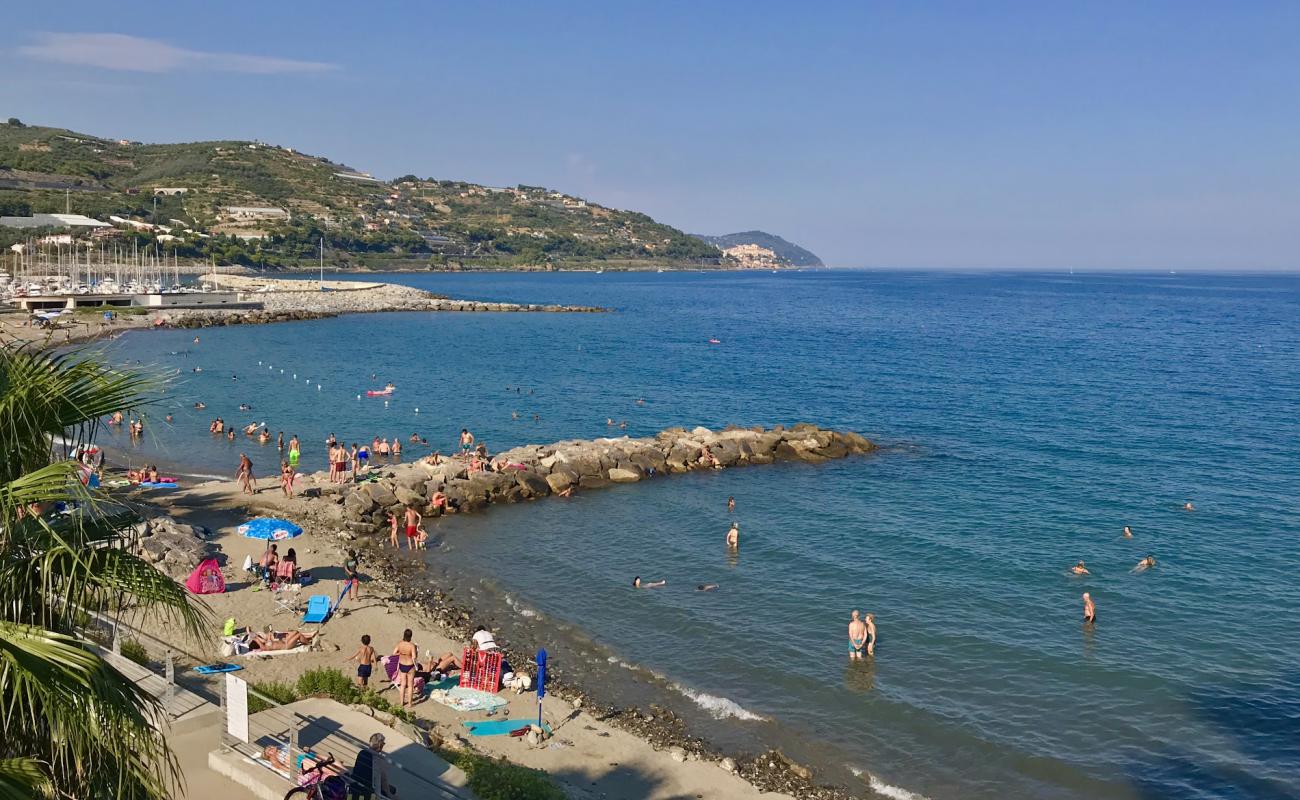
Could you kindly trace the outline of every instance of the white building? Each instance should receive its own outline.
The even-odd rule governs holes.
[[[225,215],[234,220],[246,220],[251,221],[289,219],[289,212],[285,209],[274,207],[227,207],[223,208]]]

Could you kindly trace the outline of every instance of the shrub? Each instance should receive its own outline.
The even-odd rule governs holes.
[[[294,687],[288,684],[275,682],[252,683],[252,688],[257,692],[270,698],[277,703],[284,704],[293,702],[299,698]],[[255,695],[250,695],[248,699],[249,713],[256,713],[271,707],[271,705]]]
[[[325,695],[342,703],[353,704],[361,701],[361,691],[346,674],[339,670],[326,668],[320,668],[303,672],[298,679],[296,687],[298,697],[304,697],[318,695]]]
[[[503,758],[492,758],[465,750],[459,751],[442,751],[441,756],[466,772],[470,789],[482,800],[564,800],[565,794],[544,772],[513,764]]]
[[[148,667],[150,660],[148,650],[141,643],[134,639],[125,639],[120,644],[120,652],[122,656],[140,665]]]

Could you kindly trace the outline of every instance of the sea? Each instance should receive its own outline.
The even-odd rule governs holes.
[[[718,746],[756,753],[773,747],[862,796],[898,798],[1300,798],[1300,277],[1191,274],[827,272],[395,274],[380,278],[466,299],[604,305],[611,313],[391,313],[257,326],[130,333],[105,346],[113,361],[165,374],[169,382],[134,450],[112,430],[103,437],[127,459],[168,463],[188,474],[233,477],[241,450],[264,476],[275,474],[279,453],[243,437],[231,444],[207,433],[212,418],[301,437],[306,468],[325,468],[324,440],[402,439],[407,459],[453,448],[463,427],[492,449],[566,439],[651,434],[668,427],[810,423],[858,431],[881,445],[874,454],[816,465],[784,464],[669,477],[439,521],[426,559],[428,582],[472,601],[506,641],[547,647],[552,663],[607,702],[669,707]],[[852,610],[874,614],[879,634],[874,658],[848,660],[846,627]],[[732,520],[741,523],[739,553],[729,554],[723,539]],[[1097,624],[1082,623],[1082,593],[1096,600]],[[669,582],[655,591],[630,588],[636,576]],[[363,395],[391,381],[397,388],[388,399]],[[1156,568],[1131,571],[1148,554]],[[1082,558],[1091,575],[1069,572]]]

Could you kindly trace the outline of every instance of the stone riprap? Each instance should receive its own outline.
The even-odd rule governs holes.
[[[598,307],[508,303],[453,299],[404,285],[369,282],[341,281],[325,281],[323,293],[319,282],[307,280],[266,279],[246,276],[209,274],[202,277],[204,282],[245,293],[241,299],[260,303],[264,314],[305,314],[317,316],[329,316],[348,313],[370,313],[392,311],[524,312],[554,312],[567,313],[600,312],[606,310]]]
[[[219,556],[220,548],[210,541],[210,532],[205,528],[179,522],[169,516],[157,516],[137,525],[128,538],[127,546],[134,553],[176,580],[183,581],[197,565],[206,558]]]
[[[468,474],[466,461],[449,457],[436,466],[423,461],[374,468],[381,478],[345,487],[331,485],[321,490],[342,504],[344,525],[351,534],[377,534],[387,529],[388,513],[412,504],[427,516],[441,513],[427,506],[434,493],[441,490],[457,512],[476,512],[492,504],[530,500],[569,490],[581,491],[702,469],[727,468],[783,461],[817,463],[872,451],[876,445],[856,433],[827,430],[804,422],[790,427],[709,429],[701,427],[690,430],[675,427],[648,438],[611,438],[564,441],[547,445],[525,445],[494,454],[494,458],[508,464],[502,471]],[[319,473],[314,482],[320,484],[326,477]],[[714,467],[705,452],[718,462]]]

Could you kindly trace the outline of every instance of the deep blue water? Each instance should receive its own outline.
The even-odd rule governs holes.
[[[393,276],[397,280],[461,297],[609,305],[615,314],[393,314],[200,332],[149,332],[113,344],[115,357],[182,370],[172,391],[175,425],[155,420],[147,450],[202,472],[233,474],[238,449],[247,449],[262,473],[273,472],[276,450],[210,440],[207,420],[260,421],[305,439],[307,465],[324,467],[320,443],[331,430],[349,441],[421,433],[446,452],[463,426],[493,447],[608,434],[606,419],[626,420],[633,436],[667,427],[808,421],[857,430],[885,445],[879,455],[818,466],[780,465],[672,478],[505,509],[442,524],[436,575],[483,575],[481,587],[528,611],[514,627],[554,632],[561,656],[593,673],[665,685],[721,740],[780,745],[833,779],[899,787],[934,798],[1300,797],[1300,404],[1300,278],[1191,275],[983,275],[831,272],[787,274],[610,274]],[[844,628],[852,608],[875,612],[881,639],[874,661],[846,664]],[[723,545],[728,495],[736,496],[743,535],[739,558],[729,562]],[[1099,623],[1089,631],[1080,622],[1082,591],[1097,599]],[[389,404],[355,395],[389,380],[400,386]],[[670,580],[664,590],[635,592],[626,585],[633,574]],[[1145,575],[1128,572],[1148,552],[1160,565]],[[1082,557],[1094,575],[1070,577],[1066,569]],[[721,584],[715,593],[692,591],[702,581]]]

